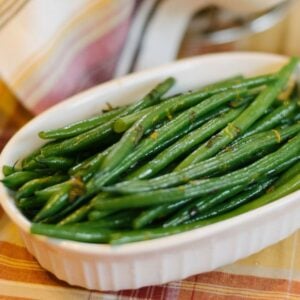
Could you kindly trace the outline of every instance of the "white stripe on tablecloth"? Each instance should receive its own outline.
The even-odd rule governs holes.
[[[91,0],[87,1],[77,0],[72,0],[71,6],[69,1],[61,1],[45,0],[41,1],[31,0],[22,10],[18,15],[18,18],[13,18],[0,32],[0,42],[5,41],[7,47],[0,47],[0,64],[1,68],[0,72],[3,78],[7,80],[12,78],[16,71],[24,71],[19,69],[21,65],[43,48],[52,38],[59,31],[75,16],[79,13],[83,7],[90,5],[96,1]],[[36,18],[36,12],[47,12],[47,18]],[[25,23],[28,28],[27,29],[24,25]],[[27,31],[29,27],[31,31]],[[13,49],[13,57],[11,49]]]

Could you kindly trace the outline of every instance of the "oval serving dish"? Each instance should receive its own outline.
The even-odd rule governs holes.
[[[43,267],[70,284],[97,290],[113,290],[130,289],[182,279],[191,275],[209,271],[247,256],[288,236],[300,227],[300,190],[261,208],[225,221],[187,232],[159,239],[118,246],[90,244],[61,240],[30,234],[30,223],[18,210],[10,193],[4,186],[0,184],[0,199],[5,212],[18,227],[27,248],[36,258]],[[230,53],[208,55],[180,61],[166,66],[117,79],[84,92],[50,109],[37,117],[20,130],[7,144],[1,155],[0,168],[5,164],[11,165],[42,144],[37,134],[40,130],[55,128],[91,116],[109,103],[113,105],[121,105],[137,99],[158,82],[170,75],[178,79],[173,93],[197,88],[215,81],[239,74],[248,76],[277,71],[286,61],[285,57],[275,55],[258,53]]]

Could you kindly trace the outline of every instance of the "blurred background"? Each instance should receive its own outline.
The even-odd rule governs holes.
[[[300,55],[300,0],[157,0],[65,0],[0,0],[0,146],[2,147],[10,136],[34,115],[61,101],[81,91],[111,79],[183,58],[208,53],[227,51],[260,51],[291,55]]]

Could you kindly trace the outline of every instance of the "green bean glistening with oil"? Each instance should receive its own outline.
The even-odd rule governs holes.
[[[32,223],[30,232],[57,238],[94,243],[120,244],[162,237],[194,229],[228,219],[262,206],[300,189],[300,129],[299,116],[300,106],[296,87],[292,76],[298,63],[298,58],[292,58],[276,73],[247,78],[237,76],[208,85],[198,90],[166,97],[165,95],[175,83],[175,79],[171,77],[158,84],[142,99],[126,106],[111,109],[90,118],[57,129],[41,131],[38,135],[47,142],[14,166],[4,166],[2,183],[13,192],[16,205]]]

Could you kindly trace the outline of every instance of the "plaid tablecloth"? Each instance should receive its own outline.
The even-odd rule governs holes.
[[[0,299],[109,299],[232,299],[300,299],[300,231],[281,242],[245,259],[212,272],[191,277],[181,281],[173,282],[165,285],[149,287],[136,290],[129,290],[113,293],[92,291],[70,286],[56,278],[51,274],[43,269],[34,258],[27,251],[23,244],[15,227],[0,208]],[[1,149],[11,135],[32,117],[16,100],[2,82],[0,82],[0,145]]]
[[[122,291],[115,293],[92,291],[71,286],[57,279],[51,274],[43,269],[34,258],[29,254],[20,238],[16,228],[0,208],[0,299],[114,299],[218,299],[300,299],[300,230],[288,238],[254,255],[212,272],[191,277],[184,280],[164,285],[133,290]],[[30,120],[32,116],[9,91],[0,79],[0,151],[13,133],[24,124]],[[179,57],[183,57],[193,55],[198,52],[198,45],[194,43],[190,33],[188,33],[179,52]],[[116,75],[135,69],[133,64],[120,67]],[[149,10],[148,3],[153,5],[155,1],[146,0],[144,5],[145,10]],[[139,61],[134,56],[133,61]]]

